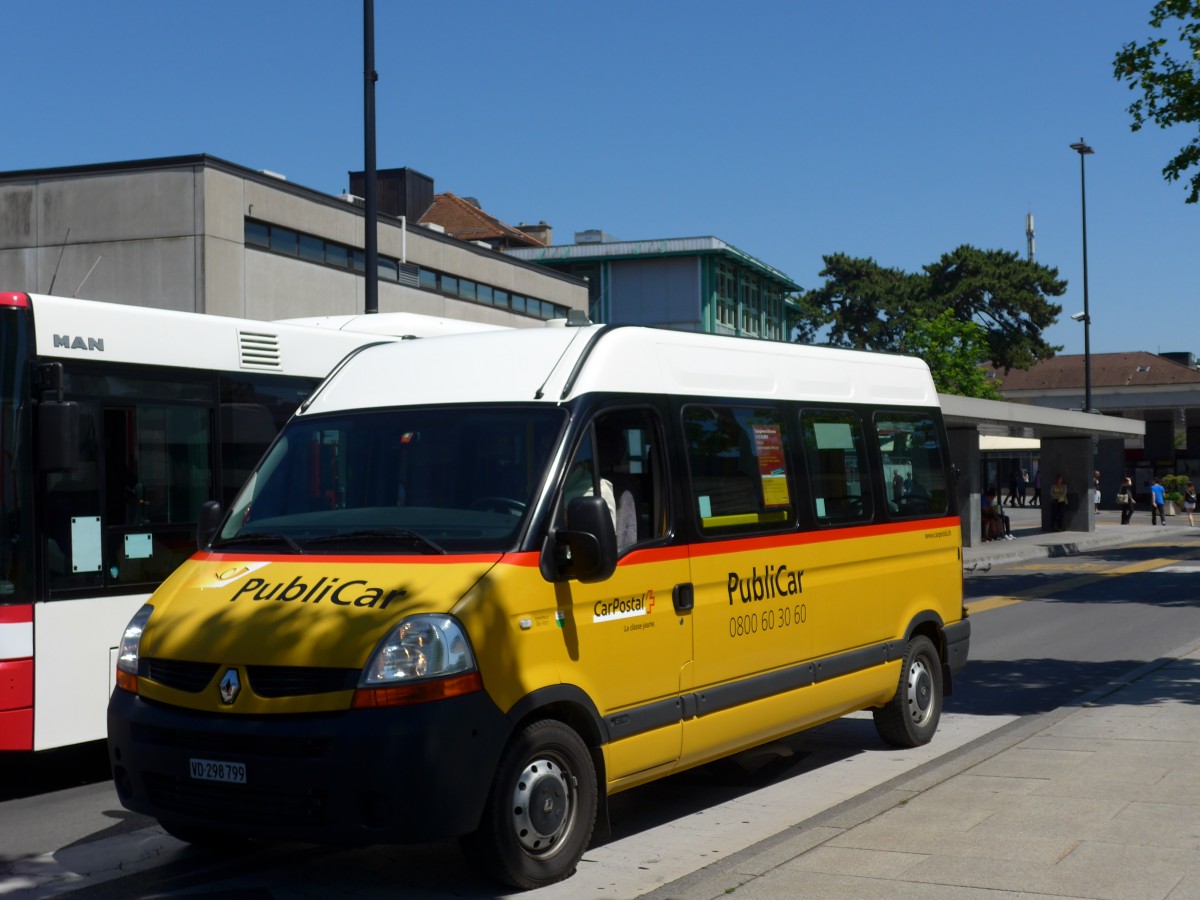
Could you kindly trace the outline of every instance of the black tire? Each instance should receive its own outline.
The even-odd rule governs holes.
[[[935,646],[926,636],[918,635],[911,639],[906,649],[896,693],[886,706],[873,710],[874,722],[878,733],[883,740],[892,746],[910,748],[926,744],[931,740],[939,723],[943,700],[943,684],[941,663]]]
[[[517,735],[501,759],[479,830],[463,840],[463,847],[470,859],[492,878],[517,888],[530,889],[554,883],[572,875],[591,839],[597,810],[597,779],[593,761],[586,745],[572,729],[555,719],[532,722]]]

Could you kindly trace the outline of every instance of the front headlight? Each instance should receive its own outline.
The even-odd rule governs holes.
[[[442,699],[482,690],[482,684],[470,646],[462,627],[454,618],[444,615],[416,615],[405,619],[392,629],[376,648],[362,673],[352,705],[357,708],[406,705]]]
[[[140,649],[140,642],[146,623],[154,610],[153,606],[146,604],[141,607],[126,627],[119,642],[116,670],[116,683],[118,687],[137,694],[137,679]]]
[[[443,677],[472,671],[475,667],[473,655],[460,625],[452,617],[439,615],[419,615],[407,618],[398,624],[376,648],[360,679],[360,687],[366,687],[401,682],[415,679]]]

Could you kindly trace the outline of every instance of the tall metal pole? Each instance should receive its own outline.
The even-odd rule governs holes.
[[[1085,156],[1094,153],[1094,149],[1087,145],[1081,136],[1080,142],[1069,145],[1080,155],[1081,173],[1082,246],[1083,260],[1083,313],[1084,335],[1084,383],[1085,389],[1084,412],[1092,412],[1091,391],[1090,327],[1087,250],[1086,205]]]
[[[373,0],[364,0],[363,18],[364,28],[364,167],[365,189],[365,296],[364,313],[371,314],[378,313],[377,191],[376,149],[375,132],[375,83],[378,79],[374,61],[374,15]]]

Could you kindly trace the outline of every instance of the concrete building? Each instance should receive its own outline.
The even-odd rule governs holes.
[[[596,322],[649,325],[685,330],[775,340],[788,340],[787,295],[800,289],[798,285],[777,269],[714,237],[619,241],[600,231],[577,232],[575,244],[506,250],[507,255],[543,265],[551,269],[588,280],[589,317]]]
[[[0,173],[0,288],[266,320],[361,313],[364,309],[365,216],[359,196],[331,196],[205,154],[106,164]],[[587,285],[576,277],[497,252],[491,246],[449,236],[442,229],[415,224],[433,200],[432,180],[409,169],[379,171],[379,312],[403,311],[500,325],[529,326],[587,308]]]

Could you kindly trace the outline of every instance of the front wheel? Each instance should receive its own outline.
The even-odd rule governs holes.
[[[597,810],[597,777],[589,749],[571,728],[555,720],[540,720],[529,725],[518,735],[501,760],[479,830],[463,841],[467,854],[495,879],[518,888],[529,889],[551,884],[572,875],[590,840]]]
[[[938,653],[933,643],[924,635],[917,635],[909,643],[906,649],[896,693],[886,706],[873,711],[874,721],[878,733],[885,742],[897,747],[910,748],[926,744],[932,739],[940,719],[943,699],[942,670]]]

